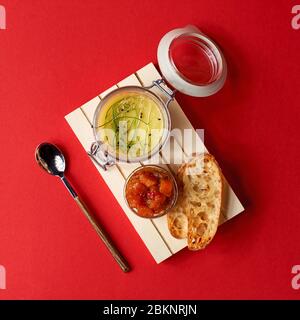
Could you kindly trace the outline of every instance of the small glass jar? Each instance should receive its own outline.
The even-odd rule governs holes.
[[[136,86],[127,86],[125,87],[119,88],[109,93],[99,104],[94,114],[93,125],[94,136],[99,146],[99,151],[114,163],[115,161],[128,162],[134,162],[134,163],[147,160],[160,151],[167,141],[168,140],[171,128],[171,121],[169,111],[167,106],[169,102],[165,103],[158,95],[151,91],[152,86],[147,88]],[[103,139],[103,128],[98,124],[102,121],[98,119],[104,118],[102,113],[108,112],[107,109],[120,99],[128,97],[136,97],[140,99],[148,99],[144,101],[151,101],[158,111],[159,115],[159,120],[162,124],[162,129],[160,130],[158,142],[151,149],[150,146],[144,154],[130,156],[130,154],[123,152],[118,152],[118,148],[114,148],[114,146]],[[161,81],[159,81],[153,85],[160,86]],[[143,118],[136,118],[137,121],[143,121]],[[127,115],[128,110],[121,113]],[[148,136],[151,136],[151,131],[149,131]],[[170,101],[172,98],[170,95]]]
[[[165,169],[159,166],[155,165],[146,165],[138,168],[133,171],[127,178],[125,182],[123,193],[127,206],[131,209],[132,212],[139,216],[143,218],[148,218],[150,219],[160,217],[166,214],[167,212],[173,208],[176,203],[178,196],[178,188],[176,180],[172,174],[172,173]],[[134,177],[140,172],[146,170],[152,170],[162,174],[169,179],[172,183],[172,195],[166,208],[163,210],[150,216],[143,216],[139,214],[137,209],[130,206],[128,202],[127,196],[126,196],[128,184],[131,180]]]

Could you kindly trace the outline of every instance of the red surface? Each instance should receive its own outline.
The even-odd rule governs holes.
[[[300,31],[291,29],[292,1],[242,1],[238,0],[216,1],[91,1],[32,1],[1,0],[7,11],[7,31],[0,30],[0,94],[1,114],[0,137],[2,150],[0,160],[1,171],[0,190],[1,197],[0,226],[0,263],[7,269],[7,290],[0,290],[0,299],[87,298],[97,299],[110,298],[176,298],[180,299],[229,298],[300,298],[300,292],[291,288],[291,267],[300,263],[299,175],[300,65],[299,61]],[[178,100],[196,128],[205,128],[205,143],[219,161],[230,183],[246,207],[246,212],[222,226],[213,242],[205,251],[193,253],[185,250],[160,265],[156,264],[86,155],[64,118],[66,114],[150,61],[156,62],[156,48],[161,37],[169,30],[190,23],[197,25],[223,48],[229,67],[229,77],[224,89],[213,97],[199,99],[178,95]],[[69,158],[68,176],[77,190],[109,232],[132,266],[134,271],[126,275],[121,272],[59,181],[43,173],[34,162],[35,145],[45,140],[55,142],[65,150]]]

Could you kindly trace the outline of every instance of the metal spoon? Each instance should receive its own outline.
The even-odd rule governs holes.
[[[54,145],[49,143],[42,143],[36,148],[35,155],[36,160],[39,165],[47,172],[52,175],[59,177],[69,191],[72,196],[80,208],[94,228],[97,233],[113,256],[116,261],[124,272],[128,272],[130,269],[128,264],[113,244],[106,234],[102,227],[98,224],[93,216],[89,212],[87,208],[70,184],[64,175],[66,163],[63,153]]]

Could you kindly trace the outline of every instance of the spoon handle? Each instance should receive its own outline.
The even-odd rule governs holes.
[[[61,179],[64,184],[69,191],[76,202],[82,211],[94,228],[97,233],[113,256],[116,261],[124,272],[126,272],[130,271],[130,267],[126,261],[108,237],[103,229],[97,222],[94,217],[90,213],[88,209],[84,203],[78,196],[74,189],[73,189],[71,185],[65,177],[66,176],[62,176]]]
[[[78,196],[74,197],[74,199],[77,203],[80,208],[94,228],[95,230],[106,246],[111,253],[114,258],[124,272],[126,272],[130,271],[130,268],[128,264],[114,245],[108,237],[105,232],[102,228],[96,221],[92,215],[89,212],[86,206]]]

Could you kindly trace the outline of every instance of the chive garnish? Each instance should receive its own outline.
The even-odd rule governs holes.
[[[138,98],[129,96],[118,101],[111,105],[106,112],[104,123],[96,127],[97,128],[112,129],[115,135],[113,144],[115,148],[121,149],[126,152],[131,152],[130,150],[133,146],[138,148],[133,152],[139,155],[147,151],[151,144],[152,134],[149,132],[155,117],[159,122],[161,119],[156,112],[156,116],[152,117],[154,110],[152,105],[147,106],[147,104],[144,105],[144,100],[139,97]],[[121,134],[121,130],[123,127],[122,122],[123,118],[126,122],[127,136]],[[145,130],[145,135],[140,136],[139,130]],[[107,136],[103,140],[110,140]],[[126,113],[131,113],[127,117]]]

